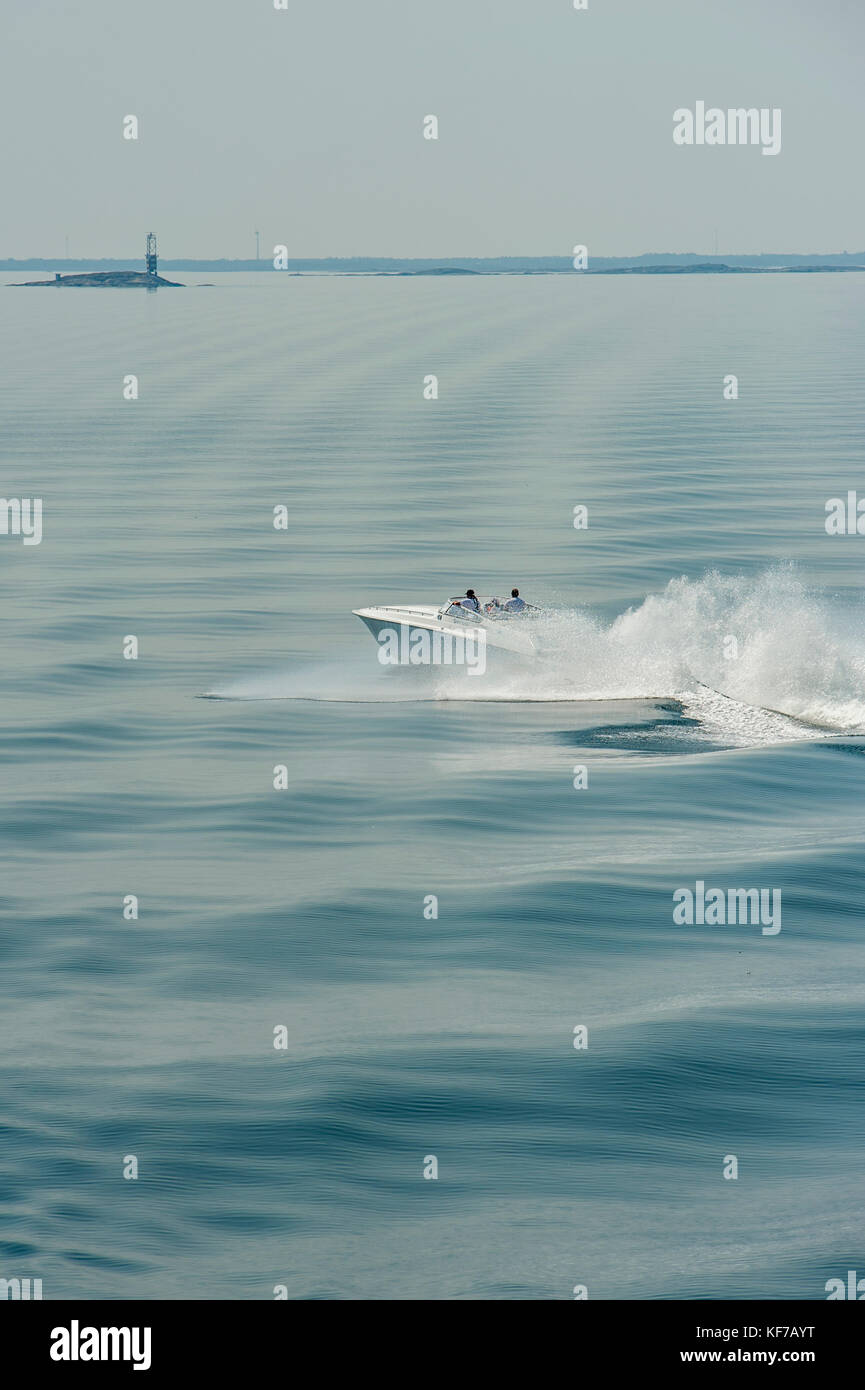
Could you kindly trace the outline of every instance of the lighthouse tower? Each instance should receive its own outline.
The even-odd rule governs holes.
[[[155,277],[157,274],[157,243],[155,234],[151,233],[147,235],[145,261],[147,274]]]

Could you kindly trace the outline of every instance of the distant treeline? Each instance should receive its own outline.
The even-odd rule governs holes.
[[[433,271],[461,271],[479,273],[546,273],[572,270],[570,257],[494,257],[406,258],[346,257],[288,260],[288,271],[423,273]],[[588,271],[622,270],[652,266],[727,266],[731,268],[758,268],[807,266],[849,268],[855,265],[865,265],[864,251],[859,253],[807,254],[767,253],[758,255],[716,256],[694,253],[645,253],[636,257],[589,257]],[[90,258],[33,258],[0,260],[0,269],[8,271],[43,270],[68,272],[92,270],[141,270],[142,257],[132,259]],[[160,269],[168,271],[258,271],[275,273],[271,260],[193,259],[160,258]]]

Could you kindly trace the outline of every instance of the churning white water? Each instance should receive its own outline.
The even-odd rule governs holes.
[[[352,659],[244,678],[211,693],[229,699],[399,700],[596,701],[676,696],[709,724],[757,740],[865,731],[865,610],[851,611],[806,588],[791,567],[775,567],[756,576],[725,576],[712,572],[697,580],[672,579],[664,590],[606,623],[582,608],[550,607],[535,625],[540,654],[529,662],[488,648],[486,671],[481,675],[454,668],[413,669],[382,667],[369,637]]]

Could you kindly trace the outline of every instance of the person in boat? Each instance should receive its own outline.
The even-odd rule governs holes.
[[[455,605],[476,613],[480,613],[480,605],[473,589],[470,588],[466,590],[466,596],[455,601]]]
[[[518,588],[512,588],[510,599],[506,601],[503,607],[506,612],[513,613],[521,613],[527,610],[529,606],[524,599],[521,599]]]

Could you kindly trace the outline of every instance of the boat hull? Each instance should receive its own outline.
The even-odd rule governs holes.
[[[505,651],[518,656],[531,657],[536,654],[536,646],[531,634],[525,630],[520,630],[514,620],[485,621],[468,615],[464,619],[441,615],[437,608],[383,606],[351,611],[362,620],[377,641],[382,633],[395,632],[410,643],[416,633],[441,634],[442,638],[449,638],[477,644],[482,641],[487,650]]]

